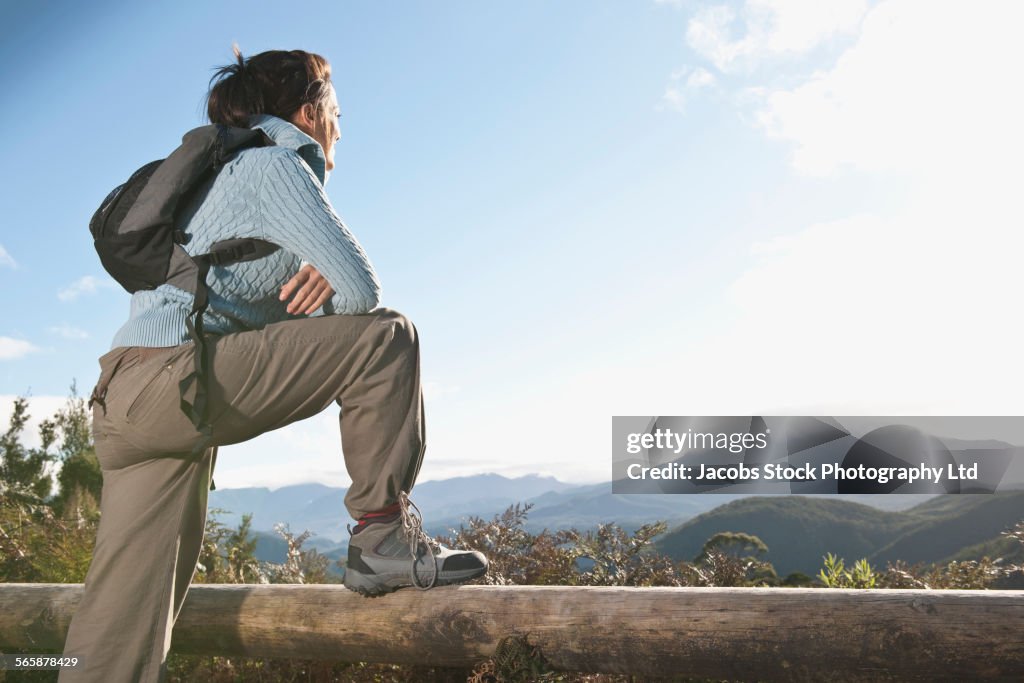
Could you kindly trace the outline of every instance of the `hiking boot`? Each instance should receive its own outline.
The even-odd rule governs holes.
[[[352,534],[348,551],[348,561],[345,571],[344,586],[367,597],[382,595],[411,585],[426,591],[436,585],[447,585],[461,583],[485,574],[488,564],[486,557],[478,551],[453,550],[437,544],[424,533],[418,509],[403,491],[399,496],[400,512],[399,518],[389,521],[360,524]]]

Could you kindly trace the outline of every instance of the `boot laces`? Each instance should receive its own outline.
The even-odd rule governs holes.
[[[417,506],[410,500],[408,494],[404,491],[400,491],[398,499],[400,507],[402,527],[409,541],[409,547],[412,558],[412,569],[411,573],[413,585],[422,590],[427,590],[433,587],[436,583],[439,571],[433,549],[439,545],[422,530],[422,515]],[[429,582],[423,585],[419,581],[417,571],[417,563],[421,546],[425,548],[427,554],[433,559],[434,567]]]

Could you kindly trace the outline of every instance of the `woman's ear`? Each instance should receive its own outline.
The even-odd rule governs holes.
[[[317,119],[316,118],[316,107],[310,103],[305,103],[291,116],[291,122],[307,134],[311,135],[316,128]]]

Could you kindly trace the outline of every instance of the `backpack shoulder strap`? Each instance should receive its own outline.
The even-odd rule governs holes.
[[[208,304],[207,275],[211,266],[255,260],[280,249],[276,244],[253,238],[241,238],[216,242],[207,253],[191,256],[177,243],[172,254],[168,281],[194,293],[193,307],[186,321],[187,329],[195,344],[195,370],[179,383],[181,408],[202,435],[193,452],[198,453],[205,449],[212,439],[212,429],[207,420],[209,361],[203,326],[203,314]],[[179,177],[188,177],[196,184],[206,172],[216,173],[234,153],[245,147],[274,145],[274,141],[261,130],[233,128],[222,126],[207,126],[192,131],[184,136],[181,157],[177,160]],[[155,201],[140,211],[149,211],[148,220],[166,220],[166,211],[170,210],[171,222],[176,206],[162,200],[166,192],[179,198],[182,193],[170,184],[154,193]]]

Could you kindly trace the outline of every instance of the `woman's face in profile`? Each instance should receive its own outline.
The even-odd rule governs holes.
[[[334,158],[335,144],[340,138],[340,129],[338,119],[340,111],[335,90],[332,84],[328,84],[328,99],[322,111],[316,112],[314,116],[309,116],[313,110],[313,106],[305,105],[291,118],[291,122],[319,143],[323,150],[326,161],[326,169],[329,173],[335,167]]]
[[[322,146],[326,160],[326,170],[331,171],[334,167],[334,158],[335,144],[340,138],[340,127],[339,122],[340,110],[335,90],[332,84],[328,84],[329,96],[324,113],[324,119],[318,127],[321,137],[313,136]]]

